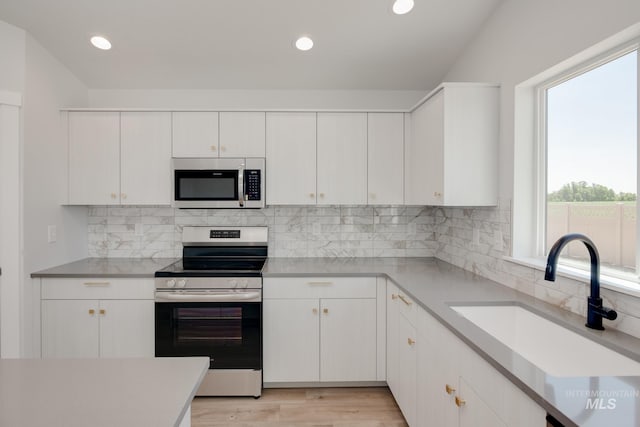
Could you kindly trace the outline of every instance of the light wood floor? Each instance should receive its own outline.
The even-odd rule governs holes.
[[[192,427],[226,426],[237,427],[407,427],[406,423],[388,388],[383,387],[373,388],[319,388],[297,389],[264,389],[261,398],[257,399],[250,397],[237,398],[197,397],[192,404]]]

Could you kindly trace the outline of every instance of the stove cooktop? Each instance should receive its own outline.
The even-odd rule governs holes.
[[[248,258],[234,259],[220,258],[210,259],[202,257],[196,258],[184,258],[156,272],[154,277],[260,277],[266,258]]]

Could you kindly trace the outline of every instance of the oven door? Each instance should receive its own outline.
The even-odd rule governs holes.
[[[155,307],[155,353],[157,357],[205,356],[210,358],[210,369],[262,369],[262,356],[261,327],[262,315],[260,302],[161,302],[157,300]]]

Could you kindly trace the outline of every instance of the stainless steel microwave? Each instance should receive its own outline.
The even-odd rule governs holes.
[[[172,158],[172,182],[173,206],[179,208],[263,208],[265,204],[265,158]]]

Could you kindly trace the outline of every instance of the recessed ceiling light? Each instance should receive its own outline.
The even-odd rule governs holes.
[[[99,49],[106,50],[107,50],[111,49],[112,45],[111,45],[110,41],[103,37],[99,36],[92,36],[90,40],[93,45],[94,46]]]
[[[395,0],[392,9],[394,13],[400,15],[405,14],[412,10],[414,6],[414,0]]]
[[[306,51],[310,50],[313,46],[313,40],[307,36],[303,36],[303,37],[298,38],[295,43],[296,48],[302,51]]]

